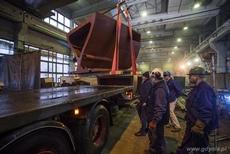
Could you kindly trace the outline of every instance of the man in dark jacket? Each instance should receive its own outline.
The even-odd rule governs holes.
[[[165,71],[163,75],[165,80],[166,80],[166,83],[169,89],[170,95],[169,93],[170,110],[170,116],[169,125],[165,126],[168,128],[171,128],[169,127],[173,126],[172,132],[176,132],[181,130],[181,127],[176,115],[175,112],[174,112],[177,100],[177,98],[181,95],[182,91],[182,88],[176,80],[172,79],[171,74],[169,71]]]
[[[150,143],[149,144],[149,149],[144,151],[145,153],[146,154],[165,154],[166,152],[166,146],[164,136],[164,125],[168,124],[169,118],[169,103],[168,99],[169,95],[169,90],[166,84],[163,79],[163,74],[162,73],[157,71],[158,72],[152,72],[152,74],[151,79],[154,84],[154,85],[151,92],[147,106],[147,120],[149,124],[149,128],[148,135]]]
[[[135,132],[135,136],[145,136],[147,132],[147,127],[146,110],[147,101],[151,88],[152,88],[152,84],[149,78],[149,72],[145,72],[144,74],[143,72],[142,79],[142,86],[141,86],[139,102],[136,107],[138,114],[140,118],[141,123],[141,127],[140,132],[139,130],[136,134]]]
[[[209,146],[209,142],[208,133],[209,135],[213,129],[219,128],[219,124],[217,111],[216,100],[216,96],[214,91],[212,87],[211,87],[204,81],[203,80],[205,73],[206,75],[205,70],[201,67],[193,67],[189,72],[189,80],[191,84],[195,84],[194,88],[190,93],[187,99],[186,100],[186,105],[187,111],[185,116],[186,122],[186,128],[184,137],[181,146],[177,149],[177,153],[180,154],[187,154],[196,149],[195,153],[209,153],[208,144]]]

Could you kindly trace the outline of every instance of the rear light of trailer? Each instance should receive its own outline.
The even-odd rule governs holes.
[[[132,92],[126,92],[126,94],[128,97],[128,98],[132,99]]]
[[[80,113],[78,108],[77,107],[74,111],[74,115],[79,115],[79,113]]]

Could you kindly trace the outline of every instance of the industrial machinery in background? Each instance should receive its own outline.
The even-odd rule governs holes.
[[[230,119],[230,91],[227,89],[218,89],[217,92],[218,100],[217,98],[218,103],[219,115],[221,118],[225,118]]]
[[[209,75],[206,76],[207,81],[214,89],[216,93],[217,97],[217,103],[219,115],[220,118],[230,118],[230,93],[228,87],[229,87],[229,83],[227,79],[230,75],[229,73],[216,73],[216,69],[215,66],[217,57],[217,53],[216,52],[211,50],[212,51],[206,52],[200,55],[202,58],[207,67],[207,71]]]

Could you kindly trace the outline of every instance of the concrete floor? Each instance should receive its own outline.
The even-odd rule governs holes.
[[[149,140],[147,134],[146,136],[136,137],[134,134],[139,131],[140,125],[140,121],[138,116],[134,105],[129,106],[121,108],[116,116],[114,116],[114,126],[110,126],[110,132],[108,140],[104,149],[101,154],[143,154],[145,149],[148,149]],[[179,108],[176,112],[182,128],[181,132],[171,132],[171,129],[165,127],[166,153],[169,154],[176,151],[177,147],[181,142],[183,138],[185,127],[185,122],[183,118],[185,113],[184,114]],[[229,129],[230,127],[230,119],[220,119],[220,124],[221,128],[218,130],[218,134],[217,138],[221,141],[218,141],[218,147],[223,152],[219,151],[218,153],[225,154],[230,154],[230,139],[229,141],[230,133]],[[215,139],[211,133],[210,138],[210,147],[214,145],[213,139]],[[226,136],[229,139],[225,139]],[[209,153],[214,153],[213,151]]]

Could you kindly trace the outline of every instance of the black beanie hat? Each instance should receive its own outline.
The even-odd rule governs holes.
[[[147,77],[145,78],[149,78],[149,72],[147,70],[145,73],[144,72],[142,76]]]

